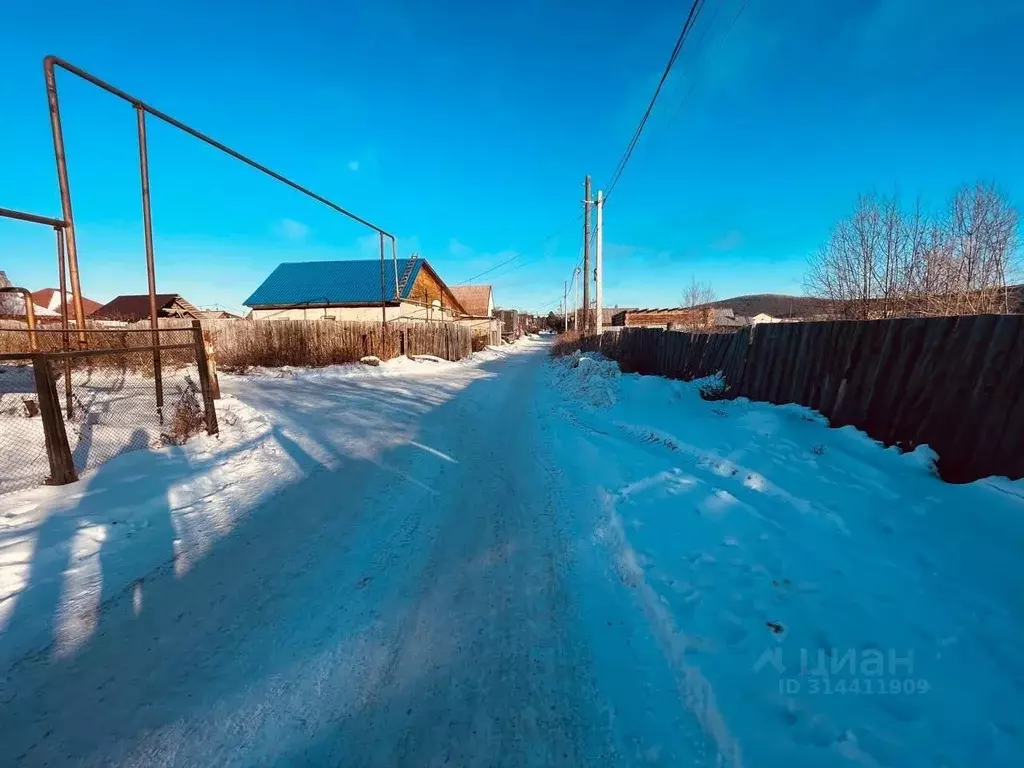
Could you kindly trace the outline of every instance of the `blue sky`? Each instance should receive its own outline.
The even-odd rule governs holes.
[[[480,279],[494,284],[498,304],[543,309],[554,306],[579,254],[581,178],[590,172],[596,189],[606,182],[651,94],[690,3],[526,0],[500,5],[463,0],[331,2],[142,4],[113,1],[100,13],[82,3],[12,4],[0,29],[0,205],[60,216],[41,65],[45,53],[58,54],[355,211],[398,236],[401,256],[418,250],[454,285],[524,250],[527,256]],[[691,276],[712,284],[720,297],[753,292],[800,293],[805,260],[862,191],[898,192],[937,205],[962,181],[993,180],[1019,205],[1024,197],[1024,88],[1024,5],[1014,0],[984,0],[971,6],[949,0],[750,0],[735,22],[744,0],[709,0],[624,176],[606,208],[606,304],[676,305]],[[376,255],[373,233],[151,118],[148,124],[158,290],[181,293],[197,304],[237,307],[278,262]],[[131,107],[63,73],[58,74],[85,295],[101,300],[146,289],[134,117]],[[32,289],[56,284],[51,231],[0,219],[0,269]]]

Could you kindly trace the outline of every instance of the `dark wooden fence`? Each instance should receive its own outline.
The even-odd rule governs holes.
[[[971,316],[864,321],[809,322],[762,325],[733,334],[694,334],[636,327],[581,340],[579,348],[600,351],[620,363],[621,370],[687,380],[721,372],[729,387],[728,396],[777,403],[799,403],[825,414],[833,427],[852,425],[884,443],[909,450],[926,443],[939,454],[939,472],[948,481],[965,482],[991,475],[1024,478],[1024,315],[979,315]]]

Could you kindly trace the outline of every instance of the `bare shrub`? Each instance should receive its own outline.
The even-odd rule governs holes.
[[[822,444],[816,444],[811,448],[811,452],[815,455],[820,456],[825,454],[826,450],[825,446]]]
[[[170,445],[184,445],[192,436],[201,432],[205,426],[205,417],[203,408],[196,396],[194,389],[188,388],[182,395],[175,407],[170,424],[170,430],[162,435],[164,443]]]
[[[724,400],[728,398],[729,387],[721,377],[719,376],[702,380],[698,384],[698,390],[700,395],[703,400],[711,402]]]
[[[482,336],[474,336],[472,339],[472,352],[478,352],[483,351],[487,346],[488,342],[487,338]]]

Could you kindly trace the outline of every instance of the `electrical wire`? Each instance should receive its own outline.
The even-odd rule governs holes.
[[[652,97],[619,162],[609,182],[606,186],[605,199],[609,197],[620,179],[647,123],[662,89],[696,20],[704,5],[705,0],[694,0],[668,61]]]
[[[575,218],[551,234],[544,238],[532,247],[519,252],[496,265],[454,285],[458,286],[465,285],[506,265],[526,255],[530,252],[545,244],[559,235],[582,218],[582,213]]]
[[[697,86],[699,81],[695,78],[666,125],[666,129],[672,126]],[[731,22],[722,35],[717,41],[715,45],[716,48],[722,44],[729,35],[742,14],[748,6],[749,0],[743,0],[737,12],[733,17]],[[700,42],[703,42],[704,37],[702,37]]]

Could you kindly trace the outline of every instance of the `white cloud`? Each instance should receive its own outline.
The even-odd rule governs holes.
[[[347,163],[348,169],[353,172],[357,172],[360,168],[360,162],[357,160],[352,160]]]
[[[274,225],[274,232],[279,236],[294,242],[300,242],[305,240],[310,232],[309,226],[299,221],[288,218],[283,218]]]
[[[454,238],[449,239],[449,252],[451,256],[461,259],[467,259],[472,257],[474,253],[473,249]]]
[[[722,236],[714,241],[711,246],[713,250],[721,252],[733,250],[739,247],[743,241],[742,233],[734,229],[728,231]]]

